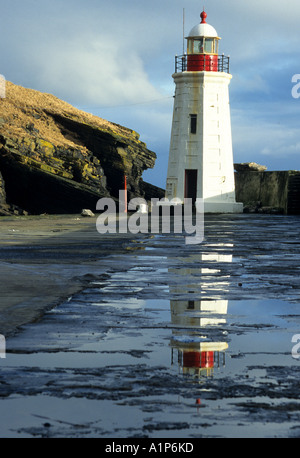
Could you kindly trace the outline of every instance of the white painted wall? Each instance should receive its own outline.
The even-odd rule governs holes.
[[[169,199],[177,197],[183,202],[184,196],[185,169],[198,169],[197,197],[204,199],[205,212],[242,212],[243,205],[235,203],[235,190],[230,116],[229,95],[228,87],[232,76],[226,73],[218,72],[206,72],[189,72],[175,73],[173,76],[176,86],[167,178],[166,195]],[[190,114],[197,114],[197,134],[190,133]]]

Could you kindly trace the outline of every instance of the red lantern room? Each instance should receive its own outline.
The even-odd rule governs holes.
[[[202,20],[200,24],[194,27],[187,38],[187,71],[218,71],[218,43],[220,39],[217,34],[216,30],[210,25],[206,23],[207,14],[204,10],[200,16]]]
[[[192,368],[213,368],[214,366],[214,351],[184,351],[183,356],[183,367]]]

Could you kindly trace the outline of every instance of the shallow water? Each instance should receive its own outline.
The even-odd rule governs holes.
[[[236,437],[292,437],[300,434],[300,413],[299,390],[300,360],[292,342],[293,336],[299,333],[299,288],[298,284],[299,226],[288,224],[282,219],[277,220],[277,226],[268,219],[264,225],[258,220],[260,244],[250,238],[249,233],[255,232],[255,224],[251,227],[248,219],[237,218],[235,222],[224,220],[222,225],[211,224],[211,234],[201,246],[188,249],[180,237],[175,235],[147,237],[136,242],[135,250],[100,261],[107,263],[107,278],[92,278],[86,289],[46,314],[40,322],[26,326],[18,335],[7,342],[7,358],[0,360],[1,419],[0,437],[149,437],[153,438]],[[284,231],[280,245],[271,231],[279,232],[279,221]],[[225,232],[228,240],[222,244],[219,240]],[[227,226],[232,229],[229,238]]]

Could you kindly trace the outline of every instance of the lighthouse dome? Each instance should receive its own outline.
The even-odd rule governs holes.
[[[202,37],[215,38],[219,38],[217,32],[214,27],[207,23],[206,22],[207,15],[205,11],[203,11],[200,16],[202,20],[200,24],[196,25],[190,32],[188,37],[191,38]]]
[[[193,37],[204,37],[217,38],[218,36],[217,32],[214,27],[209,24],[205,23],[201,23],[192,28],[192,30],[190,32],[188,37],[192,38]]]

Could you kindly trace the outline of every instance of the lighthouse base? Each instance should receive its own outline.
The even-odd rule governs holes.
[[[213,213],[218,214],[216,213],[232,214],[243,213],[243,203],[235,202],[218,202],[206,201],[202,199],[197,198],[194,205],[197,213]],[[178,198],[169,199],[167,196],[166,199],[163,199],[155,204],[161,207],[171,207],[180,205],[180,206],[184,205],[184,201]]]
[[[204,200],[204,213],[243,213],[243,203],[229,202],[205,202]],[[196,204],[196,208],[198,211],[197,206],[197,201]],[[203,203],[202,205],[202,210],[203,208]]]

